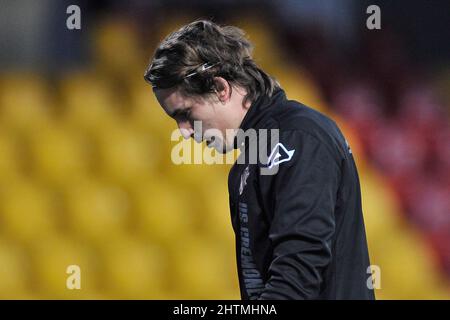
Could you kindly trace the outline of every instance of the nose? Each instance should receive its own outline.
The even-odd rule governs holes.
[[[190,121],[179,121],[181,122],[177,122],[179,129],[182,135],[185,139],[188,139],[194,136],[194,130],[189,122]]]

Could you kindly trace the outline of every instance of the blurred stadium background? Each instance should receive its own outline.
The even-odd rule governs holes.
[[[240,299],[234,256],[234,239],[228,211],[227,176],[230,165],[174,165],[170,160],[171,146],[170,135],[177,125],[164,115],[143,79],[143,73],[159,40],[182,25],[198,18],[213,18],[216,22],[236,25],[244,29],[255,45],[255,58],[260,65],[279,80],[290,98],[300,101],[333,117],[343,130],[352,147],[361,178],[364,212],[372,264],[381,268],[381,289],[376,290],[377,299],[450,299],[450,109],[450,4],[445,2],[413,1],[403,4],[390,1],[255,1],[251,0],[181,1],[112,1],[0,0],[0,299]],[[366,29],[366,7],[376,3],[381,7],[382,30]],[[66,9],[72,3],[81,7],[82,30],[68,30]],[[81,290],[68,290],[66,268],[74,264],[81,267]]]

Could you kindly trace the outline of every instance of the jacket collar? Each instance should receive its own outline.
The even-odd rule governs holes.
[[[239,128],[240,129],[245,132],[250,129],[258,129],[261,124],[261,121],[268,116],[279,103],[287,99],[284,90],[280,88],[276,88],[270,98],[268,95],[261,95],[257,100],[253,101],[243,119]],[[234,149],[240,148],[244,145],[244,141],[237,136],[236,135],[234,142]]]

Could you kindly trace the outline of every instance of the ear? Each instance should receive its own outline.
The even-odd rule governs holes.
[[[230,99],[231,95],[231,87],[228,81],[221,77],[214,77],[214,82],[215,90],[219,100],[222,102],[226,102]]]

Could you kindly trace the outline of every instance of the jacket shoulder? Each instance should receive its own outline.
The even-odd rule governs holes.
[[[330,117],[299,102],[291,100],[286,100],[285,103],[276,106],[274,111],[268,122],[268,127],[279,129],[280,133],[292,131],[313,136],[326,145],[332,152],[341,157],[346,148],[346,140],[335,122]]]
[[[308,132],[311,134],[315,134],[320,135],[329,131],[336,125],[334,121],[322,113],[296,101],[285,101],[287,102],[279,107],[279,112],[276,112],[273,119],[278,122],[279,129],[288,131],[295,130],[300,130]]]

